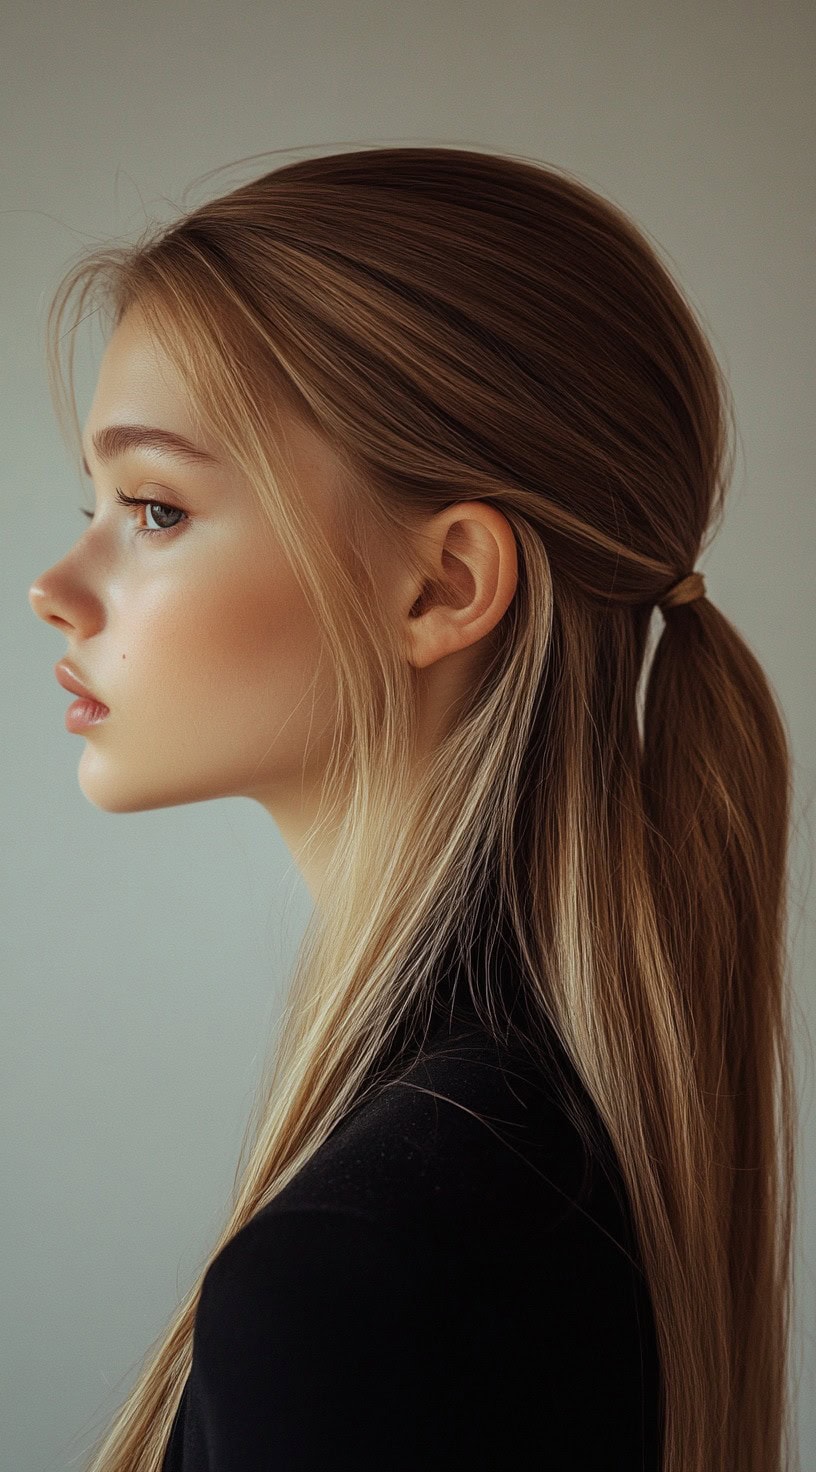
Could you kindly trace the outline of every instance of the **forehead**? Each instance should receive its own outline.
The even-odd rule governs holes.
[[[86,426],[86,443],[90,443],[91,434],[109,423],[142,423],[166,427],[196,440],[197,427],[194,407],[174,364],[148,331],[140,316],[132,309],[114,330],[107,344],[100,364],[95,391]]]

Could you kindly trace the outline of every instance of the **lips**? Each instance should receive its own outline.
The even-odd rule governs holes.
[[[56,677],[60,685],[70,692],[93,701],[100,705],[105,705],[76,675],[69,665],[65,662],[58,662],[54,668]]]

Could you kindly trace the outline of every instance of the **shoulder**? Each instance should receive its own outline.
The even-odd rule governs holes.
[[[192,1380],[195,1414],[208,1429],[212,1468],[240,1465],[247,1472],[267,1466],[272,1452],[289,1468],[439,1465],[440,1437],[461,1450],[472,1430],[475,1457],[490,1439],[506,1447],[508,1416],[516,1423],[519,1453],[542,1413],[543,1374],[554,1418],[578,1381],[598,1383],[598,1427],[623,1414],[640,1415],[631,1390],[640,1352],[624,1228],[615,1200],[598,1174],[587,1191],[581,1139],[527,1058],[502,1048],[478,1027],[445,1039],[341,1123],[290,1183],[227,1243],[206,1271],[195,1320]]]
[[[626,1256],[631,1248],[620,1180],[587,1154],[581,1136],[530,1053],[500,1044],[478,1023],[434,1042],[406,1070],[343,1120],[286,1187],[237,1234],[209,1267],[207,1278],[233,1293],[284,1260],[290,1276],[332,1277],[336,1267],[342,1268],[342,1284],[332,1278],[332,1292],[353,1286],[356,1263],[368,1275],[381,1270],[395,1294],[402,1283],[409,1298],[432,1290],[437,1276],[449,1288],[456,1274],[491,1260],[499,1263],[510,1243],[518,1260],[563,1237],[572,1250]]]
[[[486,1234],[511,1227],[519,1213],[536,1212],[539,1228],[554,1227],[580,1209],[585,1197],[605,1198],[610,1183],[599,1161],[590,1158],[543,1064],[522,1046],[500,1043],[477,1021],[435,1038],[402,1073],[344,1119],[291,1182],[261,1214],[271,1220],[280,1210],[340,1210],[359,1216],[391,1237],[441,1247],[452,1232],[459,1241],[463,1227]]]

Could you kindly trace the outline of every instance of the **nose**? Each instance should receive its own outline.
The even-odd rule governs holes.
[[[34,613],[45,622],[59,628],[65,627],[67,621],[54,612],[53,602],[46,590],[36,582],[30,586],[28,593],[28,601]]]

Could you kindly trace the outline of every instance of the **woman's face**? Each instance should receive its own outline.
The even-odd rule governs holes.
[[[325,662],[317,689],[309,691],[320,649],[319,630],[244,478],[196,428],[189,401],[169,359],[148,336],[141,319],[131,311],[113,333],[105,352],[82,441],[95,495],[95,516],[70,550],[35,581],[28,594],[32,609],[66,638],[58,653],[111,713],[103,722],[85,728],[78,776],[82,792],[96,806],[110,812],[137,811],[231,795],[254,796],[274,814],[286,839],[294,840],[308,818],[333,729],[334,696]],[[329,526],[337,505],[334,464],[322,442],[300,425],[290,427],[290,440],[303,492],[314,497]],[[165,450],[132,444],[109,459],[97,438],[112,426],[154,427],[186,438],[216,463],[186,463]],[[116,490],[152,503],[133,507],[118,503]]]

